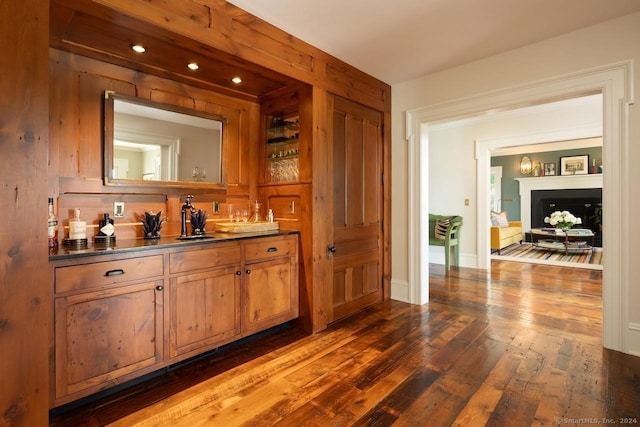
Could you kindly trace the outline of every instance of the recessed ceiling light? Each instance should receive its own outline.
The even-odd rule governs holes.
[[[242,79],[240,77],[236,76],[237,77],[233,77],[231,80],[233,83],[238,84],[242,82]]]
[[[197,63],[193,62],[192,62],[187,65],[189,69],[194,70],[194,71],[199,69],[199,65]]]
[[[136,52],[140,53],[144,53],[146,50],[144,46],[140,45],[134,45],[130,48]]]

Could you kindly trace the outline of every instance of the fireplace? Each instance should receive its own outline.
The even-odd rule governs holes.
[[[590,229],[596,233],[598,229],[593,219],[596,207],[602,202],[602,188],[591,188],[587,189],[568,189],[546,190],[535,190],[531,192],[531,225],[533,229],[548,226],[543,219],[555,211],[569,211],[575,216],[581,218],[582,224],[578,227]]]
[[[537,228],[545,226],[544,217],[548,215],[555,210],[567,210],[580,217],[584,223],[579,227],[594,229],[592,216],[596,207],[602,200],[603,174],[586,174],[584,175],[552,176],[521,178],[514,178],[519,184],[520,206],[520,217],[525,238],[529,238],[531,228]],[[543,207],[537,206],[538,202],[532,200],[534,194],[541,190],[541,198],[547,206]],[[601,233],[596,233],[596,245],[600,245]],[[587,192],[576,192],[572,190],[584,190]],[[562,193],[553,193],[558,190]],[[583,206],[587,203],[591,206]]]

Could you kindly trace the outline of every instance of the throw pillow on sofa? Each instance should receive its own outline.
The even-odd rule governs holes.
[[[503,228],[509,227],[509,223],[506,214],[504,211],[499,213],[495,212],[491,212],[491,216],[490,214],[492,226],[497,226]]]
[[[500,214],[497,212],[491,211],[490,214],[490,218],[491,226],[500,227],[497,216]]]

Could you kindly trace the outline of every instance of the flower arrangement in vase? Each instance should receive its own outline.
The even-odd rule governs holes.
[[[549,224],[552,226],[566,231],[567,230],[571,229],[574,225],[582,223],[581,218],[575,216],[568,211],[555,211],[549,216],[544,218],[544,222]]]

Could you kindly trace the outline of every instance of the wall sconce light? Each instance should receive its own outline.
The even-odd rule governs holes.
[[[527,156],[523,156],[520,163],[520,170],[521,174],[525,175],[529,175],[532,171],[532,164],[531,159]]]

